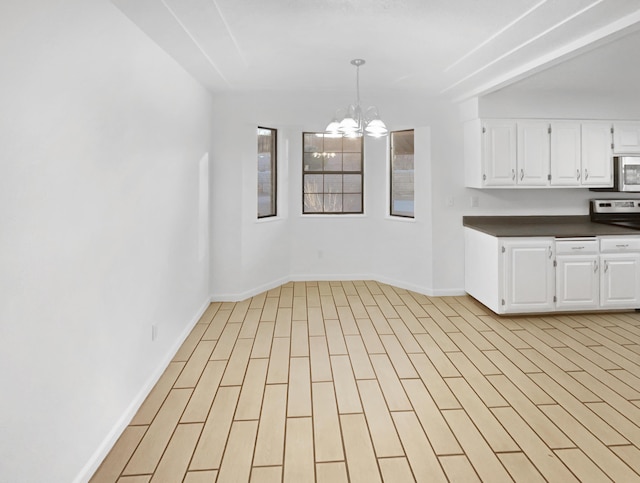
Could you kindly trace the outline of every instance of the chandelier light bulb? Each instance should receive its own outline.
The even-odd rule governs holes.
[[[360,66],[365,64],[365,60],[361,59],[353,59],[350,63],[356,67],[356,104],[348,106],[343,115],[339,114],[342,111],[338,110],[332,121],[326,127],[326,135],[330,137],[338,137],[341,135],[348,137],[359,137],[365,134],[377,138],[385,136],[389,133],[384,123],[380,118],[376,107],[372,106],[363,111],[360,105],[359,78],[359,70]]]

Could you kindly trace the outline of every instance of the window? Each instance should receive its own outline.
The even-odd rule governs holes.
[[[390,132],[390,187],[391,191],[390,196],[390,215],[395,216],[414,218],[414,130],[407,130],[405,131]]]
[[[322,133],[303,133],[303,214],[330,214],[363,213],[363,145],[362,138],[335,137]]]
[[[277,170],[277,153],[276,149],[277,145],[277,131],[274,129],[258,127],[257,131],[258,145],[257,173],[258,177],[257,186],[257,204],[258,218],[276,216]]]

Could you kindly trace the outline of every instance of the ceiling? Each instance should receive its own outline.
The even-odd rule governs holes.
[[[640,30],[640,0],[111,0],[120,10],[212,92],[239,91],[345,90],[355,88],[355,68],[349,64],[351,59],[362,58],[368,62],[361,69],[362,91],[416,90],[453,99],[462,99],[491,92],[608,43],[624,44],[624,52],[633,52],[632,58],[619,55],[606,60],[620,70],[637,63],[637,53],[640,49],[640,36],[631,34]]]

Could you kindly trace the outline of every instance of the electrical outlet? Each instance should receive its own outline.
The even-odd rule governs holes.
[[[477,196],[471,196],[470,201],[470,205],[472,208],[480,206],[479,205],[479,197]]]
[[[154,341],[157,339],[158,333],[158,328],[156,324],[153,324],[151,327],[151,340]]]
[[[455,201],[453,196],[448,196],[446,199],[446,206],[449,207],[453,207]]]

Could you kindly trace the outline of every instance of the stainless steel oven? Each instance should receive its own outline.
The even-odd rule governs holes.
[[[640,199],[594,199],[590,201],[590,218],[592,222],[621,226],[640,230]]]

